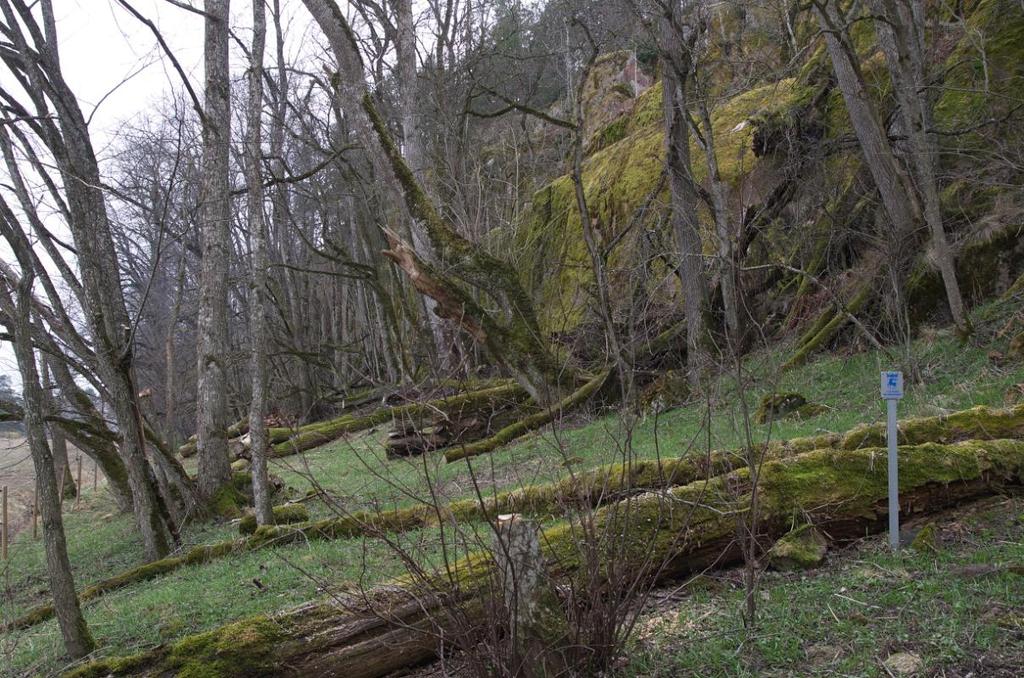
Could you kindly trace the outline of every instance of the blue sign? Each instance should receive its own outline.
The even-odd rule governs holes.
[[[884,399],[901,399],[904,395],[904,385],[902,372],[898,371],[883,371],[881,374],[881,397]]]

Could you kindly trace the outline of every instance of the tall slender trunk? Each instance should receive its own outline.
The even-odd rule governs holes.
[[[412,0],[394,0],[397,34],[396,57],[403,143],[402,150],[408,166],[419,183],[424,186],[425,156],[421,134],[419,109],[422,104],[418,99],[417,74],[417,43]],[[437,303],[430,297],[422,296],[422,306],[439,368],[447,373],[451,368],[451,341],[442,320],[436,313]],[[430,264],[436,262],[436,254],[422,223],[413,217],[410,230],[414,246]]]
[[[46,426],[49,435],[51,451],[55,468],[55,478],[63,499],[74,498],[81,489],[76,486],[68,458],[67,441],[61,426],[51,423]],[[59,414],[56,401],[53,395],[53,386],[48,365],[44,360],[42,364],[43,385],[42,392],[46,412],[51,415]]]
[[[254,506],[257,525],[273,524],[267,469],[267,429],[266,425],[268,360],[265,303],[265,290],[267,282],[267,237],[261,167],[262,153],[263,62],[265,45],[266,25],[263,3],[256,0],[253,4],[253,34],[250,65],[245,156],[246,177],[248,188],[248,221],[251,253],[252,279],[250,305],[250,332],[252,376],[252,394],[249,415],[249,431],[251,442],[252,480]]]
[[[201,249],[202,255],[198,320],[197,442],[198,458],[198,482],[201,495],[208,501],[231,480],[227,446],[227,356],[228,348],[227,309],[231,206],[229,189],[230,99],[228,25],[230,0],[205,0],[205,112],[203,130],[203,145],[201,211]]]
[[[891,298],[898,300],[891,311],[895,319],[906,315],[904,287],[910,253],[909,248],[917,225],[921,219],[921,208],[909,178],[895,158],[894,152],[878,113],[869,95],[854,51],[848,42],[843,20],[834,4],[828,0],[815,0],[815,7],[839,87],[866,163],[881,197],[883,205],[891,223],[888,251],[892,265],[892,283],[895,289]]]
[[[26,271],[17,292],[17,300],[13,323],[14,347],[23,385],[25,427],[36,476],[36,487],[43,528],[43,535],[49,581],[55,612],[67,652],[72,658],[80,658],[90,653],[95,645],[80,608],[68,555],[53,458],[47,442],[43,414],[46,406],[39,380],[31,336],[30,309],[32,274]]]
[[[708,307],[708,295],[697,211],[698,195],[693,177],[690,150],[687,83],[691,68],[691,52],[692,39],[687,30],[676,23],[681,18],[674,14],[662,20],[661,36],[663,97],[667,173],[671,199],[671,218],[679,252],[679,269],[687,325],[688,373],[691,384],[697,388],[710,367]]]
[[[961,334],[967,337],[972,331],[957,279],[954,257],[943,224],[936,174],[937,144],[933,136],[931,107],[927,93],[924,65],[925,39],[924,11],[919,0],[873,0],[875,11],[880,18],[875,21],[880,44],[885,55],[906,134],[917,186],[924,208],[924,217],[931,235],[932,252],[942,278],[952,318]]]
[[[184,252],[178,259],[178,269],[176,277],[176,290],[164,342],[165,382],[164,403],[164,432],[168,446],[171,450],[176,450],[179,444],[177,432],[176,413],[176,404],[178,396],[176,388],[176,361],[175,340],[184,292],[186,266]]]
[[[706,98],[702,98],[697,103],[701,128],[701,146],[704,152],[711,184],[711,194],[718,245],[718,268],[726,328],[735,350],[739,350],[742,339],[743,329],[740,322],[739,305],[740,296],[736,262],[735,237],[729,213],[729,185],[722,179],[718,163],[712,121]]]

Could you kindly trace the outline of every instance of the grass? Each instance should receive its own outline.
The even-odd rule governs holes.
[[[230,556],[117,591],[85,605],[86,616],[104,654],[125,654],[251,614],[277,611],[324,594],[324,589],[374,583],[403,571],[391,548],[377,539],[304,543]],[[529,436],[484,457],[445,466],[441,455],[388,461],[383,448],[384,429],[353,436],[305,454],[273,461],[272,472],[284,478],[293,496],[301,496],[314,484],[327,490],[331,500],[306,502],[315,519],[336,509],[389,508],[429,500],[431,487],[443,500],[471,496],[476,491],[545,481],[579,469],[622,460],[624,431],[618,415],[591,413]],[[632,434],[636,457],[679,456],[692,449],[731,448],[745,444],[743,402],[752,414],[762,394],[780,390],[801,392],[809,401],[829,406],[827,413],[802,421],[786,420],[771,426],[751,426],[754,440],[789,438],[827,431],[843,431],[859,423],[881,421],[885,410],[878,396],[878,371],[890,367],[889,359],[874,351],[827,356],[779,377],[777,368],[788,356],[783,348],[753,354],[745,361],[743,379],[722,378],[706,401],[640,420]],[[1002,364],[989,358],[990,351],[1005,351],[1007,336],[964,347],[949,334],[931,333],[912,347],[924,381],[908,385],[908,395],[900,404],[901,416],[924,416],[980,404],[1001,405],[1008,387],[1024,381],[1024,364]],[[78,587],[83,587],[141,562],[130,516],[116,514],[105,495],[85,492],[81,511],[66,513],[66,529]],[[59,632],[52,620],[31,629],[0,636],[0,675],[49,674],[61,668]],[[47,599],[47,585],[41,545],[23,533],[15,542],[0,601],[0,614],[7,618]],[[808,611],[773,609],[791,620],[794,638],[815,631],[814,592],[804,592],[801,581],[778,585],[795,587],[777,603],[808,607]],[[784,634],[767,636],[755,646],[777,666],[797,659],[804,646]],[[719,664],[724,675],[750,661],[745,653],[735,654],[735,633],[722,618]],[[219,541],[236,533],[232,524],[191,527],[183,537],[188,546]],[[405,534],[402,542],[428,562],[438,555],[436,531]],[[1006,318],[996,315],[978,325],[990,336]],[[977,554],[979,558],[1009,558],[1006,545]],[[726,594],[720,606],[736,610],[735,601]],[[684,652],[672,660],[684,667],[689,660]],[[878,554],[878,567],[897,567]],[[832,633],[853,633],[854,627],[834,627]],[[849,573],[835,573],[835,586]],[[830,601],[836,613],[845,603]]]
[[[920,553],[907,549],[894,556],[882,538],[873,538],[840,554],[833,554],[829,565],[813,573],[801,575],[766,573],[758,593],[758,623],[749,632],[743,628],[739,613],[744,600],[737,572],[702,580],[693,593],[644,616],[625,676],[887,676],[885,663],[893,653],[912,654],[920,663],[920,674],[1012,676],[1024,662],[1024,590],[1021,575],[1007,568],[1024,564],[1024,499],[1000,497],[948,515],[937,523],[945,542],[937,553]],[[993,571],[976,577],[968,571],[975,564]]]

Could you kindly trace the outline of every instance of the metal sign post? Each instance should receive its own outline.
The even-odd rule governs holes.
[[[882,371],[881,376],[881,397],[886,400],[887,410],[888,473],[889,540],[891,548],[895,551],[899,551],[899,502],[898,489],[897,404],[904,394],[903,374],[898,371]]]

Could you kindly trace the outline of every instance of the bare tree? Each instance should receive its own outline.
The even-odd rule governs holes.
[[[937,144],[934,135],[932,115],[925,70],[926,44],[925,9],[922,0],[872,0],[877,15],[875,23],[880,44],[885,54],[908,143],[916,187],[923,204],[924,217],[930,231],[935,262],[941,274],[952,318],[962,336],[968,336],[972,331],[957,279],[955,261],[944,228],[936,176]]]
[[[696,17],[692,3],[668,0],[658,5],[661,13],[658,23],[658,48],[662,63],[663,104],[665,133],[666,161],[671,201],[671,220],[679,251],[679,269],[687,326],[687,340],[689,376],[692,385],[697,386],[710,367],[709,298],[697,210],[699,196],[693,176],[690,149],[688,83],[692,70],[693,49],[699,29],[690,22]]]
[[[1,6],[5,22],[4,33],[11,41],[0,52],[0,56],[32,103],[35,112],[31,115],[9,91],[0,93],[17,116],[32,121],[31,128],[52,155],[63,177],[67,221],[76,247],[85,315],[95,347],[97,367],[113,407],[122,436],[122,454],[128,471],[136,517],[147,559],[156,559],[168,554],[174,528],[145,455],[146,436],[132,369],[132,323],[127,312],[96,157],[89,137],[88,126],[74,95],[63,78],[57,48],[57,36],[51,0],[40,2],[42,27],[31,9],[21,0],[4,0]]]

